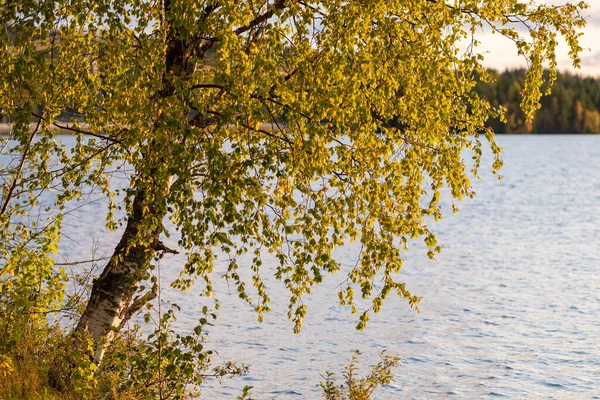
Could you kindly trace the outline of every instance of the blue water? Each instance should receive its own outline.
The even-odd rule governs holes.
[[[482,171],[483,180],[473,183],[478,196],[461,204],[458,215],[448,214],[434,229],[445,248],[435,262],[430,262],[419,248],[412,248],[402,273],[411,291],[423,296],[420,313],[413,312],[401,299],[390,299],[364,332],[353,331],[355,319],[335,304],[333,292],[342,277],[332,277],[311,296],[306,327],[300,335],[292,336],[281,309],[260,325],[252,322],[252,317],[235,302],[225,308],[212,339],[224,358],[243,360],[250,364],[251,372],[244,382],[254,386],[258,398],[318,398],[319,373],[326,370],[339,371],[355,349],[362,349],[365,363],[374,362],[380,350],[402,356],[403,363],[396,373],[396,383],[384,391],[379,398],[475,398],[488,397],[578,399],[600,398],[600,156],[600,136],[500,136],[497,141],[504,149],[505,168],[502,182]],[[213,389],[224,398],[235,394],[238,383]],[[351,266],[357,253],[348,249],[341,255]]]
[[[380,350],[402,357],[402,364],[395,372],[396,383],[385,389],[378,399],[479,398],[483,397],[581,399],[600,398],[600,156],[600,136],[500,136],[497,141],[504,149],[504,178],[501,182],[487,172],[490,162],[483,162],[482,180],[473,183],[478,196],[459,204],[460,212],[453,216],[449,211],[433,229],[444,249],[435,262],[428,260],[421,245],[411,247],[401,275],[411,292],[423,296],[418,314],[402,299],[390,298],[362,333],[354,330],[357,318],[337,304],[336,288],[344,279],[342,274],[330,276],[305,299],[310,309],[302,332],[294,336],[291,323],[286,319],[287,296],[281,284],[267,278],[274,309],[260,325],[251,311],[217,275],[225,264],[217,264],[215,279],[221,310],[215,326],[210,328],[208,346],[220,350],[215,360],[233,360],[248,364],[251,372],[242,378],[209,383],[204,391],[206,398],[236,398],[244,385],[251,385],[256,399],[319,399],[318,382],[325,371],[341,372],[356,348],[363,351],[362,362],[366,365],[377,361]],[[61,243],[60,256],[76,260],[88,257],[94,238],[99,242],[99,255],[114,248],[120,232],[106,234],[102,228],[102,201],[90,204],[66,218],[66,239]],[[183,294],[165,290],[162,300],[177,301],[183,308],[177,327],[189,330],[206,301],[199,296],[199,289]],[[165,257],[161,262],[162,281],[167,282],[177,276],[181,258]],[[357,248],[347,247],[336,253],[348,269],[356,262]],[[270,264],[268,258],[263,270],[267,276]]]

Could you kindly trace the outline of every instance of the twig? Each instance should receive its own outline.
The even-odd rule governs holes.
[[[33,140],[37,133],[39,129],[41,123],[41,119],[38,119],[36,127],[30,136],[27,144],[24,150],[18,167],[12,183],[7,193],[6,198],[4,202],[0,211],[0,216],[5,212],[12,197],[14,191],[16,187],[22,171],[25,161]]]

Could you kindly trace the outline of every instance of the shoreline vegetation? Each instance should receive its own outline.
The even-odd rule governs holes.
[[[497,119],[489,119],[486,124],[498,134],[600,134],[600,78],[565,72],[558,72],[550,94],[542,96],[540,109],[536,111],[534,120],[526,123],[526,117],[521,108],[523,85],[526,69],[509,69],[501,72],[491,69],[489,71],[493,81],[486,83],[479,80],[475,89],[483,99],[489,101],[493,107],[506,107],[506,122],[502,122]],[[545,78],[549,76],[549,71],[545,71]],[[542,87],[542,93],[547,88]]]

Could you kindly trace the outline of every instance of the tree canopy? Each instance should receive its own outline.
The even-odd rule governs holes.
[[[11,124],[3,152],[2,178],[4,187],[0,215],[0,306],[6,315],[17,315],[9,307],[43,312],[62,305],[64,274],[54,266],[53,254],[59,253],[62,215],[68,202],[81,200],[85,188],[98,187],[110,202],[106,226],[124,233],[103,273],[94,282],[90,298],[76,330],[92,334],[96,365],[125,321],[156,295],[156,286],[140,292],[156,257],[174,251],[184,252],[187,260],[174,286],[185,290],[197,279],[207,297],[213,295],[212,274],[216,251],[226,254],[230,261],[226,276],[262,320],[271,300],[260,276],[273,273],[289,291],[289,316],[298,332],[307,311],[301,299],[328,274],[341,270],[331,251],[351,241],[361,242],[361,254],[339,290],[340,303],[354,312],[358,296],[371,303],[358,318],[358,329],[364,328],[371,312],[377,312],[391,293],[407,299],[412,307],[420,300],[398,278],[409,239],[424,238],[431,258],[441,249],[426,222],[441,218],[440,194],[446,187],[455,201],[473,195],[470,181],[477,173],[483,146],[490,146],[495,155],[494,172],[501,166],[500,150],[486,121],[505,112],[473,91],[478,79],[492,79],[482,66],[475,33],[484,28],[513,42],[530,67],[523,81],[521,107],[528,120],[539,106],[544,65],[549,66],[548,84],[555,80],[557,38],[565,38],[574,64],[579,64],[579,29],[583,27],[585,3],[548,6],[513,0],[366,0],[243,0],[158,0],[28,0],[1,3],[0,111]],[[123,204],[115,202],[118,190],[109,184],[110,170],[125,165],[132,171]],[[174,233],[166,229],[167,218],[176,227],[179,238],[176,249],[168,249],[160,239]],[[39,192],[57,189],[54,204],[39,213]],[[59,129],[77,136],[77,145],[68,149],[57,136]],[[66,124],[56,119],[68,109],[83,117]],[[260,261],[266,252],[276,255],[278,265],[266,267]],[[245,254],[254,254],[250,265],[240,265],[237,260]],[[251,280],[245,281],[239,272],[243,268],[253,271]],[[465,148],[474,153],[473,161],[464,160]]]

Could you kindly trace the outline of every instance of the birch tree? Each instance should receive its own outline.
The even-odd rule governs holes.
[[[505,114],[503,108],[494,108],[472,91],[477,79],[488,79],[476,33],[487,30],[512,42],[528,63],[521,106],[531,121],[543,91],[555,79],[557,42],[564,38],[574,65],[578,65],[585,4],[541,5],[520,0],[240,0],[3,0],[0,4],[1,33],[0,82],[0,111],[11,124],[9,134],[1,139],[16,158],[2,165],[3,191],[0,214],[0,296],[12,296],[35,283],[47,298],[44,305],[61,303],[60,286],[47,285],[59,274],[53,263],[61,233],[62,213],[67,203],[79,200],[86,187],[98,187],[110,203],[105,225],[112,230],[122,228],[122,237],[98,278],[75,330],[93,337],[94,361],[97,365],[124,323],[156,294],[156,287],[139,290],[157,256],[166,253],[185,253],[180,278],[171,284],[183,290],[198,280],[206,296],[213,296],[213,269],[216,251],[227,254],[231,260],[225,274],[243,299],[253,305],[260,321],[270,308],[270,297],[261,277],[271,273],[288,289],[288,315],[298,333],[308,310],[301,300],[326,276],[342,269],[331,250],[356,241],[362,248],[355,267],[342,279],[338,302],[355,313],[357,300],[368,304],[356,320],[360,330],[390,295],[399,296],[416,308],[419,298],[404,285],[400,272],[410,239],[424,239],[431,259],[441,249],[427,223],[441,218],[440,193],[447,189],[455,202],[473,195],[471,180],[477,175],[484,146],[492,149],[494,173],[502,166],[501,151],[484,121]],[[108,169],[126,164],[132,171],[123,204],[115,203],[115,189],[109,185]],[[33,227],[26,217],[36,208],[40,191],[59,190],[45,223]],[[161,239],[170,234],[165,221],[171,221],[180,238],[175,249],[166,247]],[[64,130],[78,138],[75,147],[67,149],[56,134]],[[68,107],[86,117],[63,123],[59,117]],[[276,256],[277,265],[266,269],[261,260],[267,252]],[[252,280],[241,279],[240,269],[252,270]],[[245,254],[254,255],[248,265],[237,262]],[[543,82],[543,67],[550,68],[549,82]],[[468,148],[475,155],[471,161],[462,158]]]

